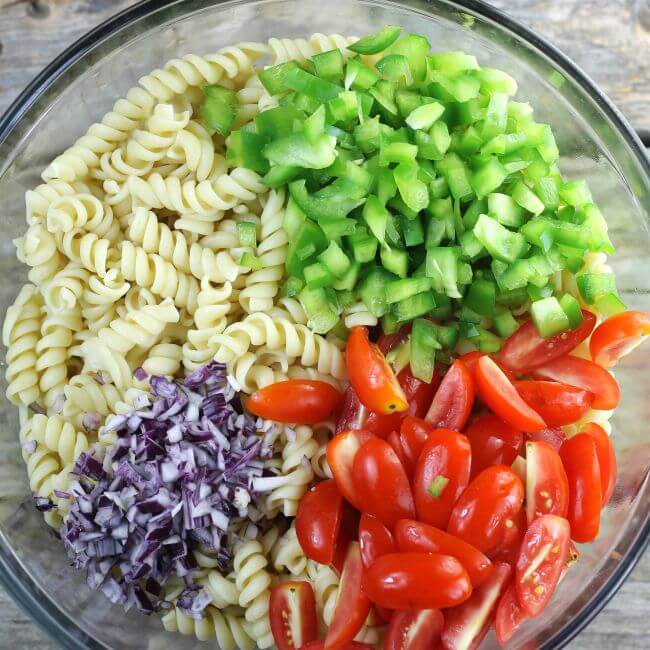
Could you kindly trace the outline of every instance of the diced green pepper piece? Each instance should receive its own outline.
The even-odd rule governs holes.
[[[236,94],[233,90],[225,88],[217,84],[204,86],[203,90],[204,94],[204,100],[201,109],[202,120],[209,129],[225,136],[229,135],[236,118],[238,106],[238,102]]]
[[[599,298],[610,293],[617,293],[616,287],[615,276],[613,273],[601,273],[597,274],[587,273],[582,273],[576,276],[576,280],[580,294],[586,304],[594,304]]]
[[[432,280],[432,288],[437,292],[444,293],[451,298],[460,298],[462,297],[458,289],[457,283],[458,279],[458,265],[459,249],[451,247],[428,248],[426,258],[426,275]]]
[[[414,162],[418,152],[418,149],[416,145],[400,142],[390,142],[383,138],[380,141],[379,166],[386,166],[392,163],[405,163]]]
[[[492,156],[486,161],[478,165],[471,178],[471,184],[478,198],[485,197],[499,188],[507,176],[507,172],[496,156]]]
[[[254,121],[256,127],[259,134],[271,138],[275,138],[293,134],[295,121],[300,120],[304,118],[304,114],[293,106],[279,106],[262,112],[255,116]]]
[[[377,240],[384,246],[386,245],[386,229],[390,214],[378,198],[373,195],[369,195],[365,203],[363,209],[363,217],[370,230]]]
[[[510,231],[495,220],[485,215],[481,215],[473,229],[474,234],[492,256],[495,258],[505,262],[513,262],[524,255],[527,251],[528,245],[523,235],[517,232]]]
[[[292,197],[307,216],[316,220],[327,219],[343,218],[356,207],[363,203],[363,191],[343,177],[315,194],[309,194],[304,180],[298,180],[289,184],[289,189]]]
[[[336,312],[330,307],[328,307],[322,311],[310,316],[307,323],[308,327],[314,332],[318,334],[325,334],[334,328],[340,320]]]
[[[300,226],[294,237],[290,242],[287,254],[286,267],[289,274],[301,278],[303,277],[303,268],[321,252],[326,249],[328,245],[328,241],[320,227],[311,220],[306,219]]]
[[[425,239],[421,218],[417,215],[413,218],[402,217],[401,222],[405,245],[410,248],[424,243]]]
[[[250,131],[239,130],[231,133],[225,159],[234,166],[244,167],[264,175],[269,169],[269,164],[267,159],[262,155],[262,151],[267,141],[265,137]]]
[[[429,290],[412,296],[392,305],[391,312],[398,322],[408,322],[431,311],[436,306],[434,296]]]
[[[472,230],[468,230],[459,237],[459,241],[461,249],[461,253],[463,257],[471,261],[473,261],[480,257],[486,252],[484,247],[474,234]]]
[[[511,194],[514,201],[522,207],[535,215],[541,214],[545,208],[544,204],[526,184],[522,181],[518,181],[513,188]]]
[[[286,85],[291,89],[321,103],[323,103],[338,96],[343,89],[342,87],[320,78],[298,67],[287,72],[286,77]]]
[[[306,216],[291,197],[290,198],[285,209],[285,212],[283,220],[283,229],[286,231],[290,241],[294,239],[299,230],[306,218]]]
[[[579,301],[572,295],[567,293],[565,294],[559,299],[559,303],[566,315],[569,322],[569,328],[574,329],[582,323],[584,318],[582,312]]]
[[[417,212],[427,207],[429,203],[429,195],[427,187],[425,183],[418,179],[418,165],[414,162],[402,162],[393,170],[394,178],[401,197],[408,207]]]
[[[560,201],[558,185],[555,179],[549,175],[545,177],[541,178],[535,183],[534,190],[536,195],[540,198],[546,209],[554,211],[559,207]]]
[[[379,149],[380,143],[380,124],[379,117],[375,117],[367,120],[355,127],[353,132],[355,141],[361,150],[366,154],[370,154]]]
[[[359,286],[359,294],[363,302],[371,314],[379,318],[385,314],[388,309],[387,294],[387,288],[391,282],[397,278],[394,274],[383,268],[375,267],[366,275]]]
[[[430,321],[419,318],[413,321],[411,337],[410,354],[410,363],[412,375],[428,384],[432,381],[435,362],[435,353],[441,346],[436,337],[436,326]]]
[[[347,123],[358,118],[358,97],[355,91],[342,91],[338,96],[328,101],[327,105],[331,123]]]
[[[334,289],[351,291],[356,287],[360,273],[360,265],[356,260],[350,264],[348,269],[344,275],[333,283]]]
[[[494,316],[493,321],[497,334],[501,337],[506,338],[513,334],[519,328],[519,324],[510,311],[505,311]]]
[[[262,179],[262,182],[270,188],[278,188],[288,183],[296,178],[303,171],[300,167],[289,165],[276,165],[271,167]],[[262,157],[260,149],[259,155],[262,160],[268,164],[266,160]]]
[[[355,232],[357,227],[357,223],[354,219],[348,218],[328,217],[324,217],[319,220],[319,224],[327,238],[331,240],[340,238],[340,237],[353,235]]]
[[[481,328],[477,328],[478,332],[478,338],[474,340],[478,344],[479,351],[487,353],[496,353],[501,349],[503,342],[500,338],[488,330]]]
[[[562,333],[570,328],[569,320],[558,300],[553,296],[536,301],[531,304],[531,316],[537,330],[542,338],[547,338]]]
[[[474,199],[466,209],[463,218],[463,222],[465,229],[473,229],[481,214],[488,213],[488,202],[484,199]]]
[[[350,260],[338,244],[334,241],[330,241],[328,248],[319,255],[318,258],[325,266],[332,275],[337,278],[340,278],[345,275],[351,264]]]
[[[606,318],[608,318],[622,312],[626,311],[627,307],[616,293],[611,292],[603,295],[596,300],[595,305],[598,312]]]
[[[496,220],[503,225],[512,228],[520,228],[523,224],[523,210],[508,194],[492,193],[487,196],[488,215]]]
[[[480,81],[474,76],[470,74],[461,74],[453,76],[446,76],[436,71],[432,71],[431,76],[432,81],[440,86],[444,92],[451,96],[456,102],[464,103],[478,97],[480,92]]]
[[[356,53],[365,55],[376,54],[383,51],[395,42],[399,36],[401,28],[397,26],[386,26],[374,34],[365,36],[347,48]]]
[[[386,288],[387,303],[392,304],[422,292],[430,290],[430,280],[426,277],[412,277],[396,280],[389,283]]]
[[[288,165],[311,169],[323,169],[332,165],[336,158],[336,138],[322,133],[312,144],[303,132],[275,139],[264,147],[263,154],[271,162],[278,165]]]
[[[304,268],[304,275],[307,286],[311,289],[316,289],[331,286],[333,282],[333,275],[327,267],[322,262],[316,262],[309,265]]]
[[[403,278],[407,276],[409,259],[406,251],[398,249],[390,249],[383,246],[380,251],[380,257],[382,265],[387,269],[399,277]]]
[[[380,78],[379,74],[374,70],[364,65],[356,56],[347,60],[344,84],[346,89],[363,90],[367,90],[373,86]]]
[[[239,221],[236,226],[240,246],[253,248],[257,246],[257,227],[254,222],[244,221]]]
[[[446,75],[455,75],[466,71],[479,69],[479,65],[476,58],[461,51],[447,51],[445,52],[439,52],[432,54],[429,58],[430,63],[432,68]]]
[[[447,153],[443,159],[437,162],[437,168],[445,179],[452,195],[455,199],[462,200],[466,200],[474,196],[474,191],[470,182],[468,170],[464,163],[456,153]]]
[[[478,130],[471,124],[463,133],[455,132],[452,138],[451,147],[453,151],[467,157],[479,151],[482,147],[484,141]]]
[[[490,318],[494,315],[494,311],[496,300],[496,287],[494,283],[488,280],[480,279],[476,279],[471,285],[464,300],[464,304],[477,313]]]
[[[430,51],[430,46],[429,42],[425,37],[415,34],[406,34],[389,48],[389,53],[405,56],[409,65],[413,79],[416,83],[420,83],[424,81],[427,73],[427,57]]]
[[[413,77],[408,60],[405,56],[398,54],[388,54],[379,60],[376,64],[376,68],[383,78],[389,81],[397,83],[403,86],[410,86],[413,82]]]
[[[406,118],[409,114],[419,107],[420,107],[425,103],[421,94],[415,91],[402,89],[398,89],[395,95],[395,102],[402,117]],[[429,99],[429,102],[434,101],[433,99]]]
[[[310,144],[316,145],[325,133],[325,125],[326,111],[324,105],[321,105],[316,111],[303,122],[303,127],[305,136]],[[267,111],[260,114],[264,115]]]
[[[344,60],[341,52],[338,48],[317,54],[311,57],[311,62],[315,74],[320,77],[330,81],[337,81],[341,79],[343,75]]]
[[[517,89],[517,83],[511,76],[502,70],[486,67],[482,67],[474,72],[474,75],[480,79],[481,87],[487,94],[498,93],[504,93],[510,96],[516,95]]]
[[[287,80],[289,72],[300,68],[295,59],[284,63],[261,70],[258,75],[261,82],[268,92],[272,95],[278,95],[290,89]]]
[[[507,94],[495,92],[490,97],[483,126],[482,135],[485,141],[489,140],[501,134],[505,133],[507,125],[507,107],[509,98]]]
[[[568,181],[559,189],[560,197],[568,204],[574,207],[579,208],[585,204],[589,204],[593,203],[592,195],[587,183],[584,180]]]
[[[249,252],[244,252],[241,257],[240,262],[241,266],[250,268],[251,270],[256,271],[263,269],[263,264],[261,260],[256,256]]]
[[[290,297],[294,297],[298,295],[304,286],[304,281],[299,278],[295,277],[289,277],[286,282],[283,288],[283,295]]]
[[[408,126],[415,130],[429,130],[433,125],[443,114],[445,110],[444,106],[438,102],[423,104],[411,111],[405,121]]]
[[[375,238],[366,234],[359,234],[349,237],[349,241],[355,261],[363,264],[371,261],[375,258],[378,242]]]

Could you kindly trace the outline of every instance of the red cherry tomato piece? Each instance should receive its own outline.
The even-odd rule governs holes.
[[[617,464],[615,452],[610,438],[601,426],[595,423],[588,423],[583,429],[583,433],[587,433],[593,437],[596,445],[596,451],[598,458],[601,481],[602,501],[603,508],[610,500],[616,484],[617,472]]]
[[[404,454],[414,468],[423,446],[430,434],[437,430],[432,425],[417,417],[409,416],[402,422],[399,436]]]
[[[468,485],[470,479],[471,461],[471,449],[468,439],[463,435],[447,429],[435,429],[423,446],[416,465],[413,482],[413,491],[418,519],[424,522],[440,528],[446,528],[452,509],[458,498]]]
[[[589,336],[595,326],[596,318],[594,314],[583,309],[583,322],[575,329],[547,338],[541,338],[532,320],[527,321],[505,341],[499,355],[500,361],[509,368],[518,372],[524,372],[563,356],[574,350],[579,344]]]
[[[273,383],[253,393],[246,401],[246,409],[255,415],[278,422],[311,424],[320,422],[330,416],[337,408],[341,399],[341,393],[327,382],[315,380],[301,380],[295,379]]]
[[[458,560],[448,555],[421,553],[398,553],[381,556],[366,572],[364,578],[365,590],[371,601],[383,607],[400,610],[407,609],[436,609],[454,606],[464,601],[470,596],[472,589],[470,580],[466,571]]]
[[[370,611],[370,603],[362,587],[363,566],[358,542],[351,542],[349,546],[339,585],[339,592],[332,621],[328,629],[324,646],[325,650],[332,648],[341,648],[343,644],[351,642],[362,627]]]
[[[458,431],[463,429],[469,417],[474,403],[475,395],[474,381],[470,372],[462,361],[457,359],[451,366],[443,378],[434,397],[425,419],[435,427],[446,428]]]
[[[515,382],[515,387],[524,401],[540,415],[549,426],[559,426],[571,424],[577,421],[589,410],[593,398],[591,393],[576,387],[552,381],[527,380]]]
[[[353,466],[353,477],[355,492],[359,496],[360,510],[375,516],[391,529],[400,518],[412,518],[416,512],[410,485],[404,468],[397,455],[387,442],[376,439],[368,442],[357,452]]]
[[[566,439],[566,435],[562,429],[557,427],[548,427],[536,432],[526,432],[526,439],[532,441],[538,441],[545,442],[551,446],[555,451],[559,451],[562,445]]]
[[[559,454],[551,446],[544,442],[526,442],[526,509],[529,522],[544,514],[553,514],[562,517],[567,517],[569,503],[569,489],[567,477]]]
[[[554,515],[543,515],[532,522],[527,530],[516,565],[515,584],[518,601],[523,610],[530,616],[536,616],[541,613],[549,601],[558,583],[569,554],[570,530],[569,522],[565,519]]]
[[[480,473],[484,469],[495,464],[511,465],[522,450],[524,437],[523,433],[512,427],[492,413],[485,413],[476,417],[470,424],[465,433],[471,445],[472,465],[472,477]]]
[[[291,581],[274,586],[271,591],[269,605],[269,613],[271,630],[278,650],[293,650],[316,639],[317,635],[317,619],[315,597],[312,585],[305,581]]]
[[[523,508],[512,518],[506,521],[504,533],[499,545],[486,554],[492,562],[504,562],[514,567],[519,554],[522,542],[527,529],[528,523],[526,514]]]
[[[395,613],[389,624],[383,648],[387,650],[431,650],[439,639],[444,625],[444,618],[439,609],[426,609],[424,610],[404,610]]]
[[[495,618],[495,629],[498,642],[503,646],[513,635],[519,627],[528,617],[528,616],[519,604],[514,584],[508,587],[498,603]]]
[[[348,339],[346,347],[346,363],[349,379],[361,403],[370,410],[380,414],[389,414],[406,410],[408,406],[407,399],[393,371],[378,347],[370,342],[368,338],[368,330],[364,327],[354,327]]]
[[[521,397],[511,382],[494,361],[487,356],[483,356],[478,360],[474,374],[479,395],[485,404],[491,408],[496,415],[515,428],[522,431],[538,431],[546,426],[544,421],[539,414],[530,407]]]
[[[460,497],[453,508],[447,532],[464,540],[486,554],[502,541],[508,521],[512,521],[520,510],[524,499],[524,488],[521,480],[509,466],[497,465],[482,471],[469,485]]]
[[[297,538],[306,556],[313,560],[322,564],[329,564],[333,561],[340,528],[343,509],[343,499],[334,480],[327,480],[320,483],[305,494],[300,501],[295,520]]]
[[[380,520],[366,513],[362,513],[359,525],[359,531],[358,536],[362,562],[366,569],[370,567],[378,557],[390,553],[394,553],[396,549],[392,534]]]
[[[377,346],[384,355],[393,348],[405,340],[407,336],[411,333],[412,326],[410,323],[401,327],[397,332],[390,334],[382,333],[377,341]]]
[[[506,375],[510,380],[514,382],[516,378],[512,371],[501,363],[499,359],[485,353],[478,351],[472,351],[461,356],[459,360],[463,361],[472,374],[474,373],[476,365],[479,359],[484,356],[490,356]]]
[[[375,647],[361,642],[352,641],[347,643],[343,644],[338,647],[338,650],[376,650]],[[300,650],[324,650],[325,646],[325,640],[316,640],[318,641],[313,641],[301,646]]]
[[[602,500],[602,488],[599,463],[595,440],[589,433],[580,433],[567,440],[559,452],[567,475],[569,488],[569,505],[568,518],[571,525],[571,538],[577,542],[584,543],[593,541],[598,535],[600,523],[600,515]]]
[[[442,530],[418,521],[404,519],[398,522],[395,529],[395,540],[400,551],[436,553],[452,556],[459,560],[467,572],[474,588],[486,580],[492,572],[493,566],[489,559],[477,549],[466,542]]]
[[[599,325],[594,331],[590,340],[590,354],[594,362],[605,368],[612,368],[624,356],[628,354],[644,340],[650,333],[650,316],[644,312],[636,311],[627,311],[611,317]]]
[[[490,628],[494,611],[500,598],[508,583],[512,572],[510,566],[504,563],[497,563],[491,575],[481,586],[474,590],[470,598],[460,605],[445,611],[445,624],[442,636],[443,646],[449,650],[473,649],[478,647]]]
[[[606,370],[593,362],[577,357],[569,355],[538,367],[533,372],[533,376],[537,378],[554,380],[589,391],[594,395],[591,406],[595,409],[606,410],[615,408],[618,404],[620,399],[620,388],[613,376]]]
[[[358,503],[352,474],[354,458],[362,445],[371,440],[375,439],[375,435],[363,430],[350,430],[338,434],[328,443],[326,453],[327,461],[340,492],[348,502],[358,508]]]
[[[406,473],[409,478],[412,476],[414,468],[414,464],[406,455],[399,435],[395,430],[388,435],[386,441],[396,454]]]

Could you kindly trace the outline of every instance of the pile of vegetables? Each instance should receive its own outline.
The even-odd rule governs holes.
[[[435,349],[453,348],[459,338],[470,340],[482,351],[495,352],[518,325],[512,313],[530,308],[537,330],[544,338],[578,326],[582,319],[577,299],[561,290],[559,271],[580,272],[586,252],[613,252],[606,225],[584,181],[564,181],[557,167],[558,151],[550,125],[536,122],[530,105],[512,100],[518,85],[506,72],[479,66],[475,57],[459,51],[432,53],[427,38],[388,27],[351,45],[348,59],[337,49],[313,56],[303,67],[294,60],[262,70],[259,79],[280,105],[257,115],[252,122],[230,134],[228,156],[233,163],[260,172],[269,188],[288,185],[290,195],[284,226],[290,238],[285,293],[300,298],[314,331],[324,333],[339,327],[345,308],[361,300],[388,333],[424,315],[450,327],[414,326],[415,358]],[[623,310],[612,273],[579,273],[577,282],[583,302],[608,315]],[[211,127],[228,134],[235,108],[226,89],[207,88],[204,117]]]
[[[210,600],[192,581],[192,571],[198,568],[192,552],[199,544],[214,552],[223,571],[230,567],[232,544],[237,533],[255,536],[264,516],[255,479],[266,480],[265,460],[272,455],[273,425],[243,412],[238,396],[226,380],[224,366],[213,362],[189,374],[182,385],[157,376],[151,377],[152,400],[143,395],[132,414],[110,417],[103,433],[115,432],[115,443],[108,447],[101,446],[80,455],[74,467],[70,493],[58,492],[57,497],[75,499],[60,533],[75,568],[85,569],[89,587],[102,590],[111,601],[149,613],[166,605],[161,599],[165,582],[172,576],[184,577],[187,588],[179,598],[178,607],[197,618]]]

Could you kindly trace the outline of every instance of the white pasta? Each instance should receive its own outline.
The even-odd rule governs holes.
[[[295,39],[285,38],[269,38],[268,45],[271,52],[272,60],[271,65],[276,65],[291,60],[296,60],[302,63],[316,54],[334,49],[339,49],[345,53],[347,46],[358,40],[356,37],[350,37],[342,36],[337,34],[327,35],[317,33],[311,36],[309,40],[299,38]]]
[[[56,245],[69,259],[81,265],[89,271],[102,277],[106,275],[110,264],[114,263],[118,256],[117,249],[112,247],[112,242],[108,239],[100,237],[96,234],[76,228],[65,233],[60,232],[56,234]]]
[[[82,314],[91,332],[95,332],[104,327],[108,326],[117,315],[116,304],[129,291],[130,285],[123,278],[118,269],[111,269],[102,278],[91,276],[81,295],[81,304]],[[140,287],[135,287],[138,293],[142,291]]]
[[[53,276],[42,288],[42,294],[48,309],[54,312],[61,312],[74,309],[80,302],[86,285],[89,281],[90,277],[90,273],[76,262],[71,261],[62,269]]]
[[[28,274],[28,279],[38,287],[51,278],[66,265],[65,259],[57,249],[57,243],[53,235],[41,224],[32,224],[24,236],[13,241],[17,250],[17,256],[20,261],[32,267]]]
[[[307,558],[297,538],[295,526],[293,524],[278,541],[273,550],[273,558],[274,568],[280,573],[287,571],[294,576],[300,576],[305,572],[307,565]]]
[[[21,440],[23,444],[32,440],[58,457],[61,466],[65,466],[71,463],[78,457],[80,453],[88,449],[88,440],[85,434],[76,431],[74,426],[63,418],[57,415],[48,416],[36,413],[29,421],[21,435]]]

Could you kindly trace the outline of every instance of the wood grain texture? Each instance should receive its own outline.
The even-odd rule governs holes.
[[[638,130],[650,134],[650,0],[493,0],[493,4],[545,36],[577,62],[611,97]],[[34,75],[65,47],[89,29],[118,11],[135,3],[131,0],[0,0],[0,113],[4,110]],[[613,600],[588,628],[569,647],[573,650],[609,650],[616,647],[626,650],[644,650],[649,647],[650,621],[648,606],[650,599],[650,553],[644,558]],[[57,647],[13,602],[0,588],[0,649],[25,650],[38,647],[42,650],[52,650]]]

